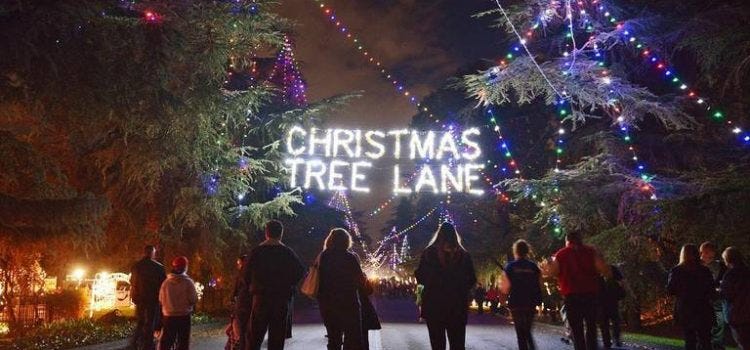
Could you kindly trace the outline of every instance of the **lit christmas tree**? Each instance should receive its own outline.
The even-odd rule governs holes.
[[[401,245],[401,249],[400,258],[402,262],[408,261],[412,259],[410,252],[411,250],[408,238],[408,234],[405,234],[402,241]]]
[[[277,55],[275,64],[272,71],[268,77],[268,81],[281,88],[281,92],[280,96],[282,104],[287,104],[298,107],[307,105],[306,84],[300,72],[293,49],[293,45],[290,38],[286,35],[283,46]]]

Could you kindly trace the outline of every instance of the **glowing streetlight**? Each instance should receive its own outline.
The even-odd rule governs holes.
[[[85,270],[82,268],[77,268],[72,271],[71,276],[73,279],[79,281],[79,282],[82,281],[85,276]]]

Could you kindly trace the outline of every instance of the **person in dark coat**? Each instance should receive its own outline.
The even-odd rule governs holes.
[[[478,282],[476,276],[472,260],[469,254],[463,247],[459,236],[453,224],[446,222],[440,225],[427,248],[423,251],[415,276],[418,283],[424,286],[422,301],[422,316],[427,324],[432,350],[446,350],[446,333],[451,350],[465,350],[465,339],[471,288]]]
[[[324,249],[320,254],[319,265],[319,288],[317,297],[323,322],[326,328],[328,341],[327,348],[333,350],[364,350],[364,331],[362,313],[362,299],[366,298],[372,291],[367,279],[361,268],[359,260],[355,254],[349,251],[352,244],[351,236],[344,228],[333,228],[325,240]]]
[[[232,297],[232,317],[230,325],[231,329],[230,349],[243,349],[245,344],[247,329],[252,309],[252,297],[250,294],[250,287],[246,285],[243,277],[247,264],[248,256],[245,253],[238,258],[236,263],[239,273],[236,279]]]
[[[715,293],[713,277],[709,269],[701,264],[697,245],[687,244],[682,247],[679,264],[670,270],[667,287],[668,293],[676,297],[674,319],[683,330],[685,342],[685,349],[689,350],[702,349],[711,349],[711,328],[714,323],[714,314],[712,302]]]
[[[502,275],[504,292],[509,295],[508,302],[517,336],[519,350],[532,350],[536,348],[532,335],[534,316],[536,307],[542,303],[541,272],[537,264],[529,260],[530,247],[525,240],[517,240],[513,246],[513,253],[515,260],[507,264]]]
[[[726,267],[719,257],[718,247],[712,242],[706,241],[699,246],[699,250],[701,263],[711,271],[714,282],[714,286],[717,291],[726,271]],[[715,321],[711,331],[711,336],[712,350],[725,350],[725,335],[726,323],[723,316],[724,301],[719,297],[713,300],[713,305],[715,316]]]
[[[723,278],[720,287],[720,293],[726,304],[725,309],[725,319],[731,328],[733,336],[740,350],[750,350],[750,270],[745,263],[741,253],[736,247],[728,247],[722,254],[723,259],[728,269]]]
[[[252,250],[248,257],[247,266],[243,274],[244,284],[249,286],[252,297],[252,312],[245,346],[245,350],[259,350],[268,332],[268,350],[282,350],[291,326],[290,321],[291,301],[296,287],[303,277],[306,269],[294,251],[281,242],[283,234],[283,226],[281,222],[273,220],[267,223],[265,227],[266,240]]]
[[[622,347],[621,336],[621,321],[619,307],[619,303],[625,296],[625,290],[623,286],[623,276],[619,269],[615,266],[607,263],[602,255],[598,253],[598,260],[600,275],[599,277],[600,291],[598,302],[599,312],[599,327],[601,331],[602,339],[605,349],[611,349],[614,341],[614,345],[618,347]]]
[[[486,299],[486,291],[482,284],[478,284],[474,291],[474,299],[476,302],[478,306],[478,313],[481,314],[484,312],[484,303]]]
[[[131,266],[130,287],[130,294],[132,302],[135,303],[137,323],[131,340],[130,347],[136,349],[150,350],[155,349],[154,332],[160,323],[161,307],[159,303],[159,292],[162,282],[166,279],[166,275],[164,266],[155,260],[156,252],[156,247],[151,245],[144,246],[144,257]]]

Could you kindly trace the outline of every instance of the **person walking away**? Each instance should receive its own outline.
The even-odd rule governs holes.
[[[476,302],[478,306],[478,312],[479,314],[483,314],[484,308],[484,304],[486,297],[486,291],[482,284],[478,284],[474,292],[474,299]]]
[[[700,245],[699,250],[701,263],[711,271],[714,282],[714,287],[718,290],[722,279],[726,271],[726,267],[723,262],[719,259],[717,245],[707,240]],[[713,307],[715,315],[715,322],[711,330],[711,342],[713,350],[725,350],[725,330],[726,326],[723,313],[724,301],[718,296],[713,302]]]
[[[440,225],[427,248],[422,253],[415,275],[418,284],[424,285],[422,300],[422,317],[426,320],[432,350],[446,350],[446,333],[451,350],[465,350],[465,339],[471,288],[476,284],[477,280],[472,260],[469,254],[463,247],[457,231],[451,223],[445,222]]]
[[[252,308],[252,299],[249,288],[244,282],[242,277],[247,265],[248,256],[244,254],[237,258],[236,265],[239,273],[236,279],[232,297],[232,311],[231,320],[228,331],[229,340],[227,349],[235,350],[244,348],[247,330]]]
[[[500,296],[500,292],[497,287],[497,286],[493,284],[488,290],[487,293],[487,300],[489,301],[490,305],[490,311],[491,315],[494,315],[498,313],[498,305]]]
[[[504,293],[509,295],[508,302],[517,336],[519,350],[532,350],[536,349],[532,334],[533,323],[536,307],[542,304],[541,271],[535,263],[529,260],[530,246],[525,240],[517,240],[513,246],[513,253],[515,260],[506,265],[502,276]]]
[[[739,350],[750,350],[750,270],[747,266],[740,251],[734,247],[728,247],[722,255],[724,262],[728,268],[721,282],[720,289],[720,293],[726,304],[726,313],[725,318],[731,329],[733,337],[738,345]]]
[[[418,283],[415,289],[415,303],[417,307],[417,322],[421,323],[425,320],[422,317],[423,294],[424,289],[424,285]]]
[[[682,246],[679,264],[671,269],[668,279],[667,288],[668,293],[676,297],[674,316],[676,323],[682,328],[685,341],[685,349],[689,350],[702,349],[711,349],[711,328],[714,322],[715,315],[713,311],[712,299],[715,292],[713,279],[710,270],[700,263],[698,247],[692,244]]]
[[[326,328],[328,341],[327,350],[359,350],[364,349],[364,333],[362,308],[363,302],[371,290],[369,283],[361,268],[359,260],[356,255],[350,252],[352,241],[350,234],[342,228],[333,228],[324,242],[324,248],[319,257],[319,267],[320,281],[318,293],[318,300],[322,319]]]
[[[597,350],[597,307],[596,302],[599,291],[598,278],[599,274],[595,262],[596,251],[593,247],[583,244],[580,232],[572,231],[566,234],[566,246],[555,253],[552,261],[549,265],[549,274],[558,279],[558,286],[564,301],[567,318],[571,331],[575,350]]]
[[[306,269],[294,251],[282,243],[283,231],[283,226],[281,222],[272,219],[265,226],[265,240],[251,251],[248,258],[248,267],[243,275],[244,283],[249,286],[252,297],[252,312],[245,346],[245,350],[259,350],[268,332],[268,350],[282,350],[288,334],[291,330],[290,307],[296,287],[303,277]]]
[[[154,337],[154,332],[160,322],[159,290],[162,283],[166,278],[164,266],[155,260],[156,252],[156,247],[152,245],[148,245],[144,247],[144,257],[132,265],[131,269],[130,286],[130,294],[132,302],[135,304],[137,322],[129,348],[136,349],[152,350],[155,348]]]
[[[619,303],[625,296],[625,290],[623,286],[623,276],[617,267],[607,263],[602,254],[597,254],[597,263],[599,264],[601,273],[599,277],[600,292],[598,301],[599,311],[599,318],[603,344],[605,349],[612,349],[613,342],[618,347],[622,347],[621,336],[621,322],[619,308]]]
[[[173,269],[165,281],[162,283],[159,294],[159,300],[162,306],[163,322],[163,328],[160,342],[159,343],[159,350],[188,350],[190,343],[191,321],[191,315],[197,302],[197,293],[195,284],[191,278],[187,275],[188,263],[188,258],[181,256],[174,259],[171,264]]]

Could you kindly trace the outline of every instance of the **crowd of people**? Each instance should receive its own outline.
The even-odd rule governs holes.
[[[368,348],[368,331],[382,327],[369,297],[376,291],[384,295],[399,296],[416,295],[421,319],[426,323],[430,345],[433,350],[464,350],[470,300],[475,299],[481,313],[486,300],[494,313],[505,295],[516,332],[519,350],[534,349],[533,324],[543,297],[542,276],[555,278],[563,300],[562,315],[570,334],[570,341],[576,350],[598,350],[599,332],[605,349],[621,345],[619,303],[626,295],[623,276],[616,266],[608,263],[594,247],[584,244],[579,231],[567,232],[565,246],[539,265],[529,258],[532,248],[525,240],[515,241],[512,250],[514,259],[504,266],[499,287],[478,285],[471,254],[463,247],[459,234],[451,223],[442,223],[421,255],[414,277],[416,281],[389,279],[370,281],[362,270],[359,258],[351,251],[352,237],[345,229],[337,228],[331,230],[309,273],[294,251],[282,243],[283,224],[271,220],[265,227],[265,241],[238,259],[239,276],[234,287],[232,321],[227,330],[227,349],[258,350],[268,335],[268,350],[281,350],[291,334],[293,300],[299,284],[305,279],[302,292],[317,299],[327,335],[329,350],[356,350]],[[750,273],[738,249],[731,247],[725,249],[719,259],[717,247],[708,241],[699,246],[688,244],[682,247],[679,264],[670,270],[667,291],[675,297],[675,321],[683,329],[686,349],[724,349],[724,330],[729,328],[740,349],[750,349]],[[154,349],[153,332],[162,325],[158,349],[188,349],[190,341],[190,317],[197,299],[194,285],[187,275],[188,260],[182,256],[172,260],[172,272],[166,277],[163,266],[154,260],[154,247],[148,246],[145,257],[134,265],[132,273],[133,301],[136,305],[138,324],[133,340],[134,348]]]
[[[390,278],[379,278],[372,281],[374,288],[374,295],[389,298],[409,298],[415,296],[417,285],[413,279],[409,278],[403,279],[396,277],[392,277]]]

